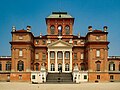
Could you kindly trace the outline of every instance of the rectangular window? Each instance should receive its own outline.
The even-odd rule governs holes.
[[[50,53],[50,58],[53,59],[55,58],[55,53],[53,52]]]
[[[45,45],[46,43],[46,41],[44,39],[42,44]]]
[[[32,75],[32,79],[35,79],[35,75]]]
[[[111,80],[115,78],[114,77],[113,75],[110,75],[110,78]]]
[[[22,55],[23,53],[22,49],[21,48],[19,51],[19,56],[24,56]]]
[[[2,64],[0,62],[0,71],[2,71]]]
[[[97,75],[97,79],[100,79],[100,75]]]
[[[100,71],[100,64],[99,63],[95,64],[97,65],[96,68],[97,71]]]
[[[74,53],[74,59],[77,59],[77,53]]]
[[[39,44],[39,40],[37,40],[36,39],[35,44]]]
[[[37,52],[35,55],[35,59],[39,59],[39,54]]]
[[[58,59],[62,59],[62,52],[58,52]]]
[[[66,52],[65,54],[65,58],[68,59],[70,58],[70,56],[69,52]]]
[[[42,59],[46,59],[46,54],[44,53],[42,53]]]
[[[19,75],[19,80],[22,80],[22,75]]]
[[[81,59],[84,59],[84,53],[81,53]]]
[[[77,41],[74,41],[74,45],[77,45]]]
[[[84,79],[87,79],[87,75],[84,75]]]
[[[96,57],[100,57],[100,50],[96,50]]]

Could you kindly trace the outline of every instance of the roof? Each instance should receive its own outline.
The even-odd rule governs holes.
[[[22,30],[18,30],[15,32],[26,32],[28,31],[23,29]]]
[[[51,12],[53,13],[46,18],[74,18],[66,12]]]

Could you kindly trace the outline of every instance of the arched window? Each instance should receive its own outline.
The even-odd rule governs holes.
[[[65,26],[65,31],[66,35],[69,35],[70,33],[70,28],[67,24],[67,26]]]
[[[65,64],[65,71],[69,71],[69,64]]]
[[[55,26],[53,24],[50,28],[50,33],[53,34],[55,33]]]
[[[18,61],[17,68],[18,71],[23,71],[24,69],[24,62],[22,61]]]
[[[35,67],[36,65],[35,70],[38,71],[39,69],[39,63],[36,63]]]
[[[52,62],[51,67],[51,71],[55,71],[55,66]]]
[[[58,27],[58,35],[61,36],[62,34],[62,26],[60,24]]]
[[[0,71],[2,71],[2,63],[0,61]]]
[[[110,62],[109,65],[109,71],[115,71],[115,66],[114,62]]]
[[[65,59],[69,59],[70,57],[70,53],[69,52],[65,52]]]
[[[7,62],[6,65],[6,70],[9,71],[11,70],[11,62]]]

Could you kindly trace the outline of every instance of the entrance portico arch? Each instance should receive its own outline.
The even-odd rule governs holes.
[[[62,72],[62,64],[60,62],[58,65],[58,71],[61,72]]]

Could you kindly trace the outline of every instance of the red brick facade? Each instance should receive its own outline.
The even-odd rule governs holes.
[[[27,30],[16,30],[14,26],[13,29],[11,33],[12,35],[12,41],[10,42],[11,46],[11,57],[6,57],[8,58],[2,57],[0,59],[0,81],[31,81],[31,71],[40,71],[41,65],[45,65],[46,71],[48,68],[48,45],[55,42],[59,40],[58,36],[59,36],[63,37],[60,39],[64,42],[72,45],[72,69],[73,71],[75,65],[77,65],[80,71],[88,71],[88,81],[91,82],[101,82],[116,81],[120,81],[120,57],[114,57],[108,58],[108,47],[109,41],[108,43],[107,36],[108,32],[106,31],[107,27],[105,25],[104,30],[92,30],[91,26],[88,28],[89,30],[86,36],[74,35],[73,34],[73,28],[74,20],[71,16],[66,13],[59,12],[57,13],[53,13],[48,17],[46,19],[47,31],[47,35],[34,36],[30,30],[32,26],[27,26]],[[11,70],[6,71],[6,64],[8,61],[11,62]],[[65,60],[65,64],[70,64],[70,58],[66,59]],[[55,59],[52,59],[50,63],[55,63]],[[62,60],[58,60],[58,63],[62,63]],[[62,30],[60,32],[59,28],[60,29]]]

